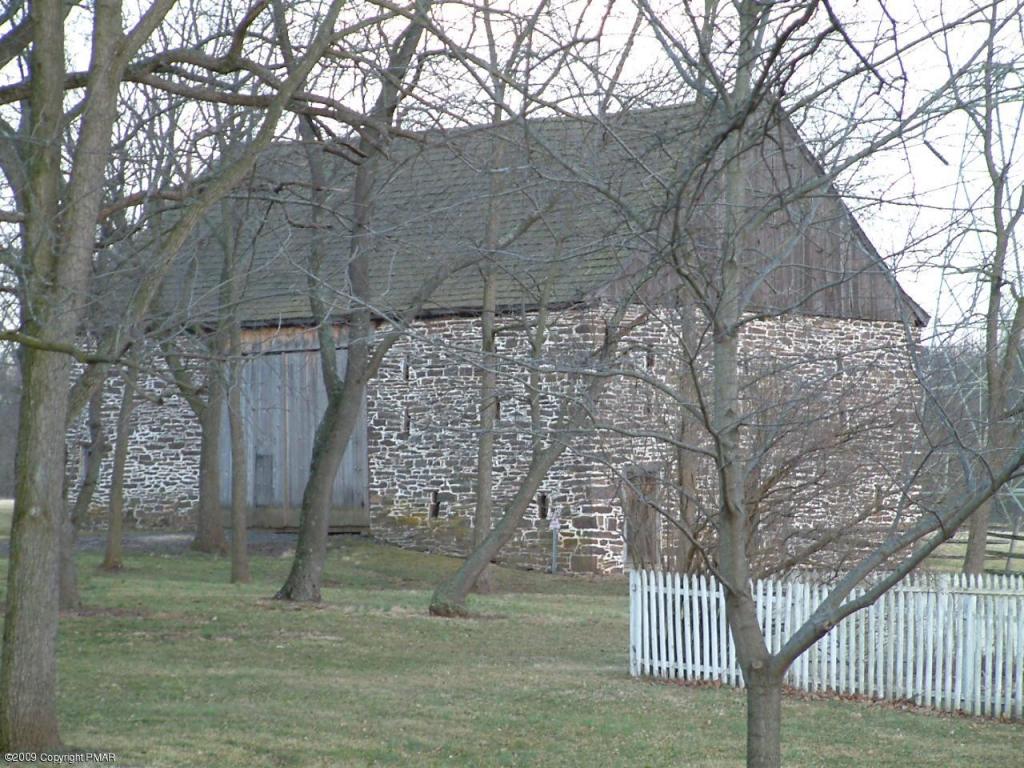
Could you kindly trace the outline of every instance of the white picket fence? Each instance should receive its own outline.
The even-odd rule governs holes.
[[[797,659],[787,673],[785,683],[799,689],[861,695],[877,699],[906,700],[936,709],[1021,719],[1024,714],[1024,575],[967,577],[959,574],[925,574],[907,578],[870,606],[846,618]],[[741,687],[743,683],[726,617],[722,587],[710,577],[651,571],[633,571],[630,575],[630,669],[633,676],[713,680]],[[827,595],[827,587],[810,579],[762,580],[752,585],[759,619],[770,649],[775,653]]]

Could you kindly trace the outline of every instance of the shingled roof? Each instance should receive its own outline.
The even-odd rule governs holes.
[[[404,311],[426,282],[454,263],[475,262],[448,277],[422,306],[422,314],[465,314],[478,310],[482,297],[481,263],[491,263],[497,271],[499,304],[507,308],[536,306],[541,299],[563,305],[620,293],[663,240],[667,192],[686,168],[699,116],[691,106],[623,113],[609,118],[551,118],[510,125],[430,132],[391,143],[376,191],[370,247],[372,305],[382,312]],[[326,256],[322,277],[336,315],[343,316],[351,306],[346,274],[350,232],[352,162],[338,154],[315,150],[327,184],[319,231],[311,227],[311,198],[306,149],[298,144],[279,144],[265,152],[249,185],[230,201],[242,223],[238,244],[248,272],[240,314],[247,324],[298,324],[310,320],[307,259],[314,232],[322,232]],[[829,206],[816,205],[817,218],[790,259],[760,281],[755,295],[758,306],[862,319],[927,321],[927,315],[904,294],[838,197],[831,193]],[[184,310],[193,318],[213,313],[221,277],[223,224],[219,211],[190,244],[168,289],[165,304]],[[498,251],[483,248],[493,176],[497,183]],[[758,247],[769,247],[779,236],[758,236]],[[752,191],[765,183],[752,173]],[[501,148],[500,163],[491,171],[497,147]],[[799,153],[776,147],[788,159]],[[770,172],[773,159],[758,159]]]

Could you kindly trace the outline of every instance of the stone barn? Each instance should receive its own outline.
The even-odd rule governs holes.
[[[660,439],[679,432],[679,372],[701,368],[689,345],[704,345],[715,277],[715,222],[721,216],[713,183],[693,194],[687,278],[673,264],[679,249],[664,215],[681,204],[668,193],[689,168],[693,132],[701,123],[691,107],[630,112],[603,120],[556,118],[509,126],[425,133],[393,145],[376,190],[371,275],[377,334],[405,328],[367,387],[362,423],[353,436],[334,488],[332,529],[366,533],[405,546],[462,554],[470,541],[475,498],[482,365],[496,367],[494,477],[495,516],[515,491],[528,465],[531,439],[551,440],[565,395],[593,365],[613,316],[631,328],[604,371],[611,379],[589,422],[546,476],[519,535],[503,556],[513,563],[548,566],[555,518],[559,567],[575,571],[615,571],[629,555],[626,539],[646,535],[669,561],[677,534],[664,522],[676,509],[685,442]],[[812,199],[785,203],[748,238],[754,265],[740,346],[751,389],[794,404],[813,390],[825,427],[774,435],[769,421],[749,432],[753,447],[791,445],[813,457],[813,469],[794,475],[768,460],[756,471],[761,515],[785,498],[788,512],[771,525],[780,552],[791,552],[841,520],[866,535],[893,520],[900,472],[913,441],[914,384],[909,355],[928,316],[900,288],[835,189],[828,185]],[[250,477],[248,496],[252,526],[293,529],[308,469],[313,432],[325,402],[309,296],[311,285],[329,305],[341,366],[345,357],[345,316],[352,304],[346,278],[351,159],[322,154],[327,190],[311,190],[305,156],[299,147],[280,145],[269,150],[251,182],[191,245],[165,295],[168,317],[184,317],[193,333],[216,316],[225,240],[230,240],[245,264],[238,306],[246,355],[243,396]],[[198,487],[198,425],[167,379],[157,371],[139,386],[150,395],[137,407],[126,484],[126,506],[138,525],[188,526]],[[783,186],[821,174],[794,129],[783,121],[749,159],[751,200],[773,200]],[[480,351],[485,271],[495,275],[497,352],[485,360]],[[699,495],[713,496],[714,476],[700,457],[689,463]],[[311,272],[309,258],[315,232],[326,252],[323,270]],[[222,502],[228,502],[230,464],[226,436],[222,442]],[[814,431],[833,436],[845,455],[807,437]],[[120,384],[115,377],[109,388],[112,409]],[[225,220],[235,222],[235,236],[224,238]],[[440,283],[427,297],[420,294],[435,277]]]

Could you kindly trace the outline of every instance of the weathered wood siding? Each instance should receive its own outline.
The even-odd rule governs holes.
[[[651,280],[646,245],[623,266],[619,276],[600,288],[596,294],[611,301],[632,300],[638,295],[642,302],[654,305],[679,301],[679,285],[686,285],[685,297],[696,291],[705,308],[713,307],[722,295],[721,250],[725,237],[735,235],[741,270],[741,311],[769,316],[794,315],[907,323],[923,327],[928,317],[899,286],[891,270],[878,254],[832,180],[818,164],[791,125],[777,126],[761,145],[745,151],[741,159],[745,185],[743,206],[738,211],[738,232],[726,232],[724,193],[724,166],[721,161],[711,167],[679,198],[674,187],[663,201],[655,196],[653,209],[660,216],[654,256],[665,266]]]
[[[309,330],[258,329],[245,332],[245,340],[250,356],[244,367],[242,405],[245,420],[247,460],[251,475],[247,493],[251,525],[258,527],[285,528],[297,526],[304,488],[308,475],[315,431],[326,405],[319,355],[314,336]],[[330,526],[340,530],[369,529],[366,411],[364,401],[359,423],[351,438],[333,487]],[[230,504],[231,470],[227,417],[225,413],[222,431],[220,462],[222,475],[221,502],[226,507]],[[344,371],[346,354],[344,349],[338,349],[339,373]]]
[[[747,250],[747,282],[753,289],[749,298],[751,309],[851,319],[903,322],[915,320],[915,309],[858,225],[855,217],[794,130],[788,123],[777,128],[770,140],[743,157],[747,175],[748,215],[756,222],[761,215],[768,219],[753,227],[742,243]]]

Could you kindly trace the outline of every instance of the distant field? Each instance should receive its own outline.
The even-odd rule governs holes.
[[[954,539],[938,548],[937,553],[926,561],[926,566],[934,570],[945,571],[960,571],[966,550],[966,536],[959,535]],[[998,539],[993,537],[988,540],[987,550],[986,569],[994,571],[1007,571],[1007,559],[1006,555],[1010,550],[1010,542],[1004,539]],[[1009,571],[1024,572],[1024,559],[1017,557],[1009,559]],[[1012,551],[1017,555],[1024,556],[1024,542],[1018,541]]]
[[[9,536],[13,511],[13,499],[0,499],[0,537],[5,537]]]

